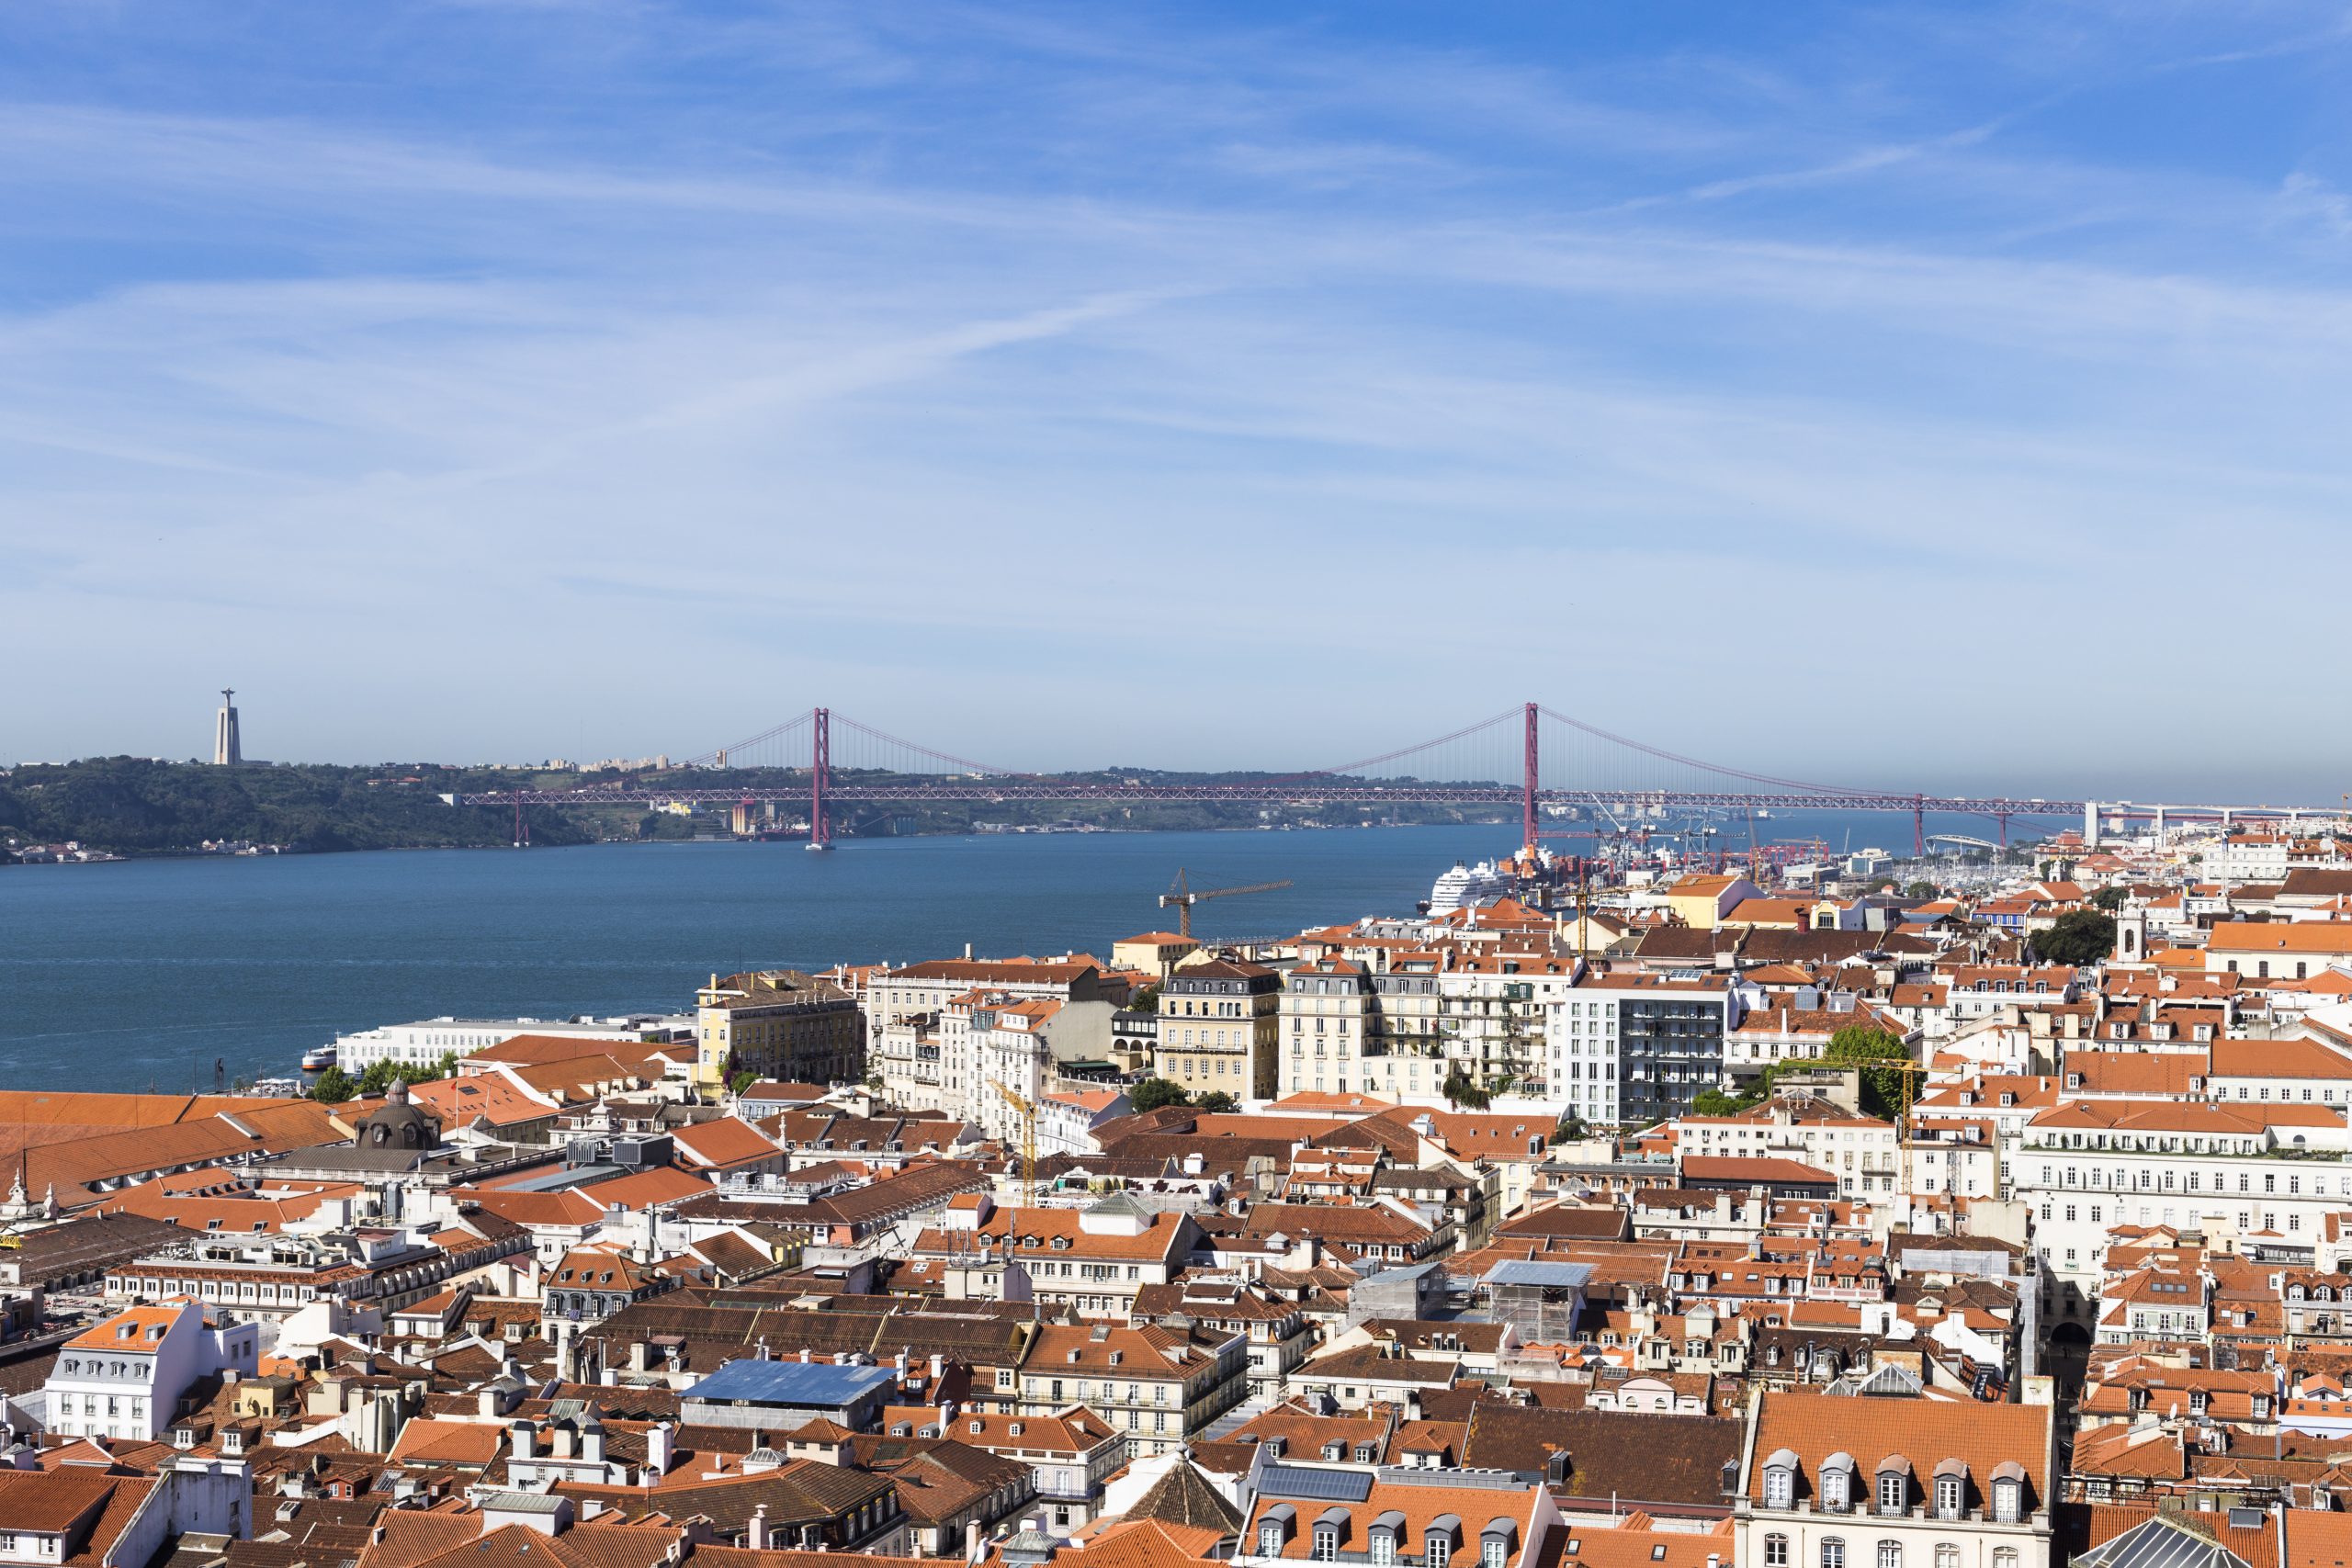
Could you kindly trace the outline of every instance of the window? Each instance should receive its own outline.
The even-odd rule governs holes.
[[[1315,1561],[1329,1562],[1336,1561],[1339,1548],[1339,1530],[1335,1525],[1317,1524],[1314,1530],[1312,1555]]]
[[[2018,1554],[2015,1548],[2003,1547],[1996,1550],[1993,1558],[1994,1568],[2018,1568]]]
[[[1883,1514],[1899,1514],[1905,1511],[1907,1501],[1907,1486],[1903,1472],[1891,1470],[1881,1472],[1878,1478],[1877,1495],[1878,1511]],[[1882,1556],[1881,1568],[1888,1568]],[[1882,1554],[1885,1543],[1882,1543]]]
[[[1766,1535],[1764,1542],[1764,1554],[1766,1568],[1786,1568],[1789,1562],[1789,1538],[1782,1534],[1774,1533]]]
[[[1820,1543],[1819,1568],[1846,1568],[1846,1546],[1841,1537],[1825,1537]]]
[[[1793,1472],[1786,1466],[1774,1466],[1767,1470],[1765,1501],[1768,1507],[1785,1509],[1792,1506]]]
[[[1876,1568],[1902,1568],[1902,1545],[1894,1540],[1882,1540],[1877,1543],[1875,1557]]]
[[[1964,1483],[1962,1477],[1955,1475],[1945,1475],[1938,1478],[1936,1483],[1936,1504],[1939,1516],[1946,1519],[1959,1519],[1963,1511]],[[1938,1568],[1951,1568],[1951,1566],[1939,1563]]]
[[[1487,1537],[1482,1541],[1481,1555],[1481,1568],[1505,1568],[1509,1556],[1509,1546],[1507,1542],[1496,1537]]]
[[[1425,1568],[1448,1568],[1452,1543],[1447,1536],[1441,1534],[1431,1534],[1426,1538],[1424,1561]]]
[[[1280,1554],[1283,1541],[1283,1529],[1278,1522],[1268,1522],[1261,1527],[1260,1540],[1260,1551],[1261,1555],[1276,1556]]]
[[[2021,1517],[2021,1484],[2015,1479],[2004,1478],[1996,1480],[1993,1490],[1996,1522],[2011,1523],[2018,1522]]]
[[[1370,1560],[1378,1568],[1391,1568],[1395,1562],[1395,1536],[1390,1530],[1375,1529],[1370,1537]]]
[[[1951,1543],[1944,1543],[1937,1546],[1935,1552],[1936,1568],[1960,1568],[1960,1554],[1958,1546]]]

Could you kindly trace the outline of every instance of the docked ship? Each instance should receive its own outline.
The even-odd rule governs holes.
[[[1487,904],[1511,891],[1513,881],[1491,860],[1484,860],[1474,865],[1460,862],[1436,880],[1429,899],[1422,906],[1423,912],[1431,916],[1447,915],[1466,908]]]
[[[337,1058],[336,1046],[331,1043],[309,1050],[302,1055],[300,1065],[303,1071],[322,1071],[335,1065]]]

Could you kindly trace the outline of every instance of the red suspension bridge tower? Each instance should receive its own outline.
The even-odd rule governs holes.
[[[1540,771],[1539,704],[1530,702],[1524,705],[1524,753],[1522,795],[1522,844],[1524,852],[1532,860],[1540,841],[1537,801]]]
[[[812,713],[812,761],[810,809],[808,850],[824,851],[831,849],[830,828],[827,814],[827,795],[830,768],[829,742],[830,733],[830,710],[820,705]]]

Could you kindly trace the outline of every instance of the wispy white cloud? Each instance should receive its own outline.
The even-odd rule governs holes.
[[[1789,692],[1849,690],[1858,645],[1944,705],[1966,743],[1905,742],[1917,765],[1986,768],[1984,720],[2032,754],[2067,737],[2020,725],[1995,684],[1947,676],[1931,649],[2098,647],[2146,614],[2200,615],[2261,557],[2333,561],[2352,470],[2332,417],[2352,391],[2352,292],[2240,236],[2289,223],[2334,240],[2346,222],[2323,156],[2257,175],[2126,163],[2017,115],[2047,84],[2005,75],[1928,96],[1899,71],[1807,95],[1807,59],[1630,46],[1622,68],[1449,38],[1351,39],[1312,19],[1181,30],[1080,12],[808,10],[726,23],[620,6],[603,42],[537,90],[630,117],[636,138],[343,111],[309,100],[158,107],[90,74],[0,100],[1,184],[24,239],[0,274],[0,516],[37,637],[105,623],[123,640],[74,679],[121,682],[107,725],[177,723],[182,694],[138,691],[126,672],[199,643],[330,755],[579,750],[584,715],[596,750],[691,750],[740,721],[744,690],[797,707],[815,691],[949,747],[982,745],[980,724],[1073,689],[1169,693],[1135,712],[1110,700],[1048,760],[1266,761],[1203,693],[1377,649],[1379,679],[1324,700],[1288,743],[1317,755],[1405,711],[1453,717],[1465,677],[1425,647],[1450,615],[1523,628],[1510,687],[1571,682],[1610,726],[1704,750],[1650,694],[1708,681],[1762,637]],[[92,691],[60,685],[28,705],[20,755],[167,743],[96,735]],[[545,713],[452,701],[489,660],[538,671]],[[647,643],[729,682],[648,682]],[[1752,761],[1795,768],[1785,727],[1758,724]],[[1666,635],[1661,610],[1695,602],[1719,632]],[[2289,619],[2268,632],[2285,653],[2318,651],[2324,630]],[[1874,778],[1863,734],[1815,761]],[[2052,605],[2041,571],[2093,588]]]

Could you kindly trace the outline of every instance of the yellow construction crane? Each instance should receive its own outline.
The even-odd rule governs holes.
[[[989,1079],[990,1086],[1014,1111],[1020,1119],[1022,1133],[1022,1180],[1029,1206],[1035,1207],[1038,1203],[1036,1167],[1036,1132],[1037,1108],[1035,1103],[996,1080]]]
[[[1159,896],[1158,902],[1160,908],[1175,907],[1180,909],[1179,936],[1190,939],[1193,906],[1199,902],[1221,897],[1266,892],[1290,887],[1294,884],[1287,879],[1253,885],[1196,891],[1189,888],[1185,868],[1180,868],[1170,892]]]

